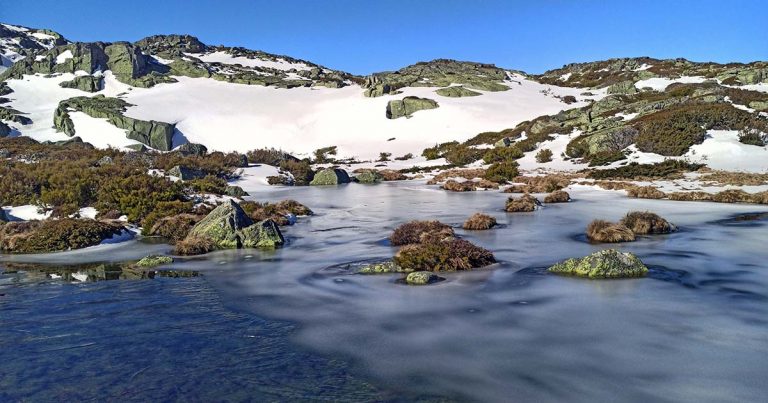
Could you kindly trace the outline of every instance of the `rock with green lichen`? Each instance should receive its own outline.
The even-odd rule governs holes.
[[[483,95],[481,93],[474,91],[468,89],[462,86],[452,86],[450,87],[437,89],[435,92],[439,95],[447,97],[470,97]]]
[[[317,186],[328,186],[349,183],[351,180],[346,171],[342,169],[338,168],[330,168],[322,170],[316,173],[313,179],[310,183],[310,185]]]
[[[386,261],[388,262],[376,263],[370,264],[363,267],[358,271],[358,274],[382,274],[401,273],[409,271],[404,269],[396,264],[392,261]]]
[[[631,253],[618,251],[614,249],[607,249],[582,258],[572,258],[552,266],[547,270],[553,273],[583,277],[594,278],[625,278],[642,277],[647,274],[648,269],[638,257]]]
[[[383,180],[383,176],[374,170],[366,170],[356,174],[354,180],[359,183],[365,183],[369,184],[374,183],[378,183]]]
[[[152,267],[169,264],[173,263],[173,258],[167,256],[151,255],[143,258],[136,263],[136,266],[141,267]]]
[[[396,119],[402,117],[410,118],[413,113],[421,110],[434,109],[439,107],[439,105],[436,101],[426,98],[422,98],[413,96],[409,96],[399,100],[390,100],[386,109],[386,117],[389,119]]]
[[[425,271],[419,271],[410,273],[406,276],[405,281],[408,285],[426,285],[434,283],[445,279],[431,272]]]
[[[276,223],[271,220],[266,220],[255,223],[236,202],[229,200],[216,208],[190,230],[188,237],[208,238],[212,240],[217,247],[225,249],[240,248],[275,248],[283,245],[285,241]]]
[[[93,93],[99,91],[103,86],[103,78],[95,76],[88,75],[86,76],[76,76],[73,80],[62,82],[59,85],[64,88],[71,88]]]

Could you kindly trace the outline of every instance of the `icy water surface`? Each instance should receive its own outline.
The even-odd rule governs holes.
[[[258,200],[293,198],[311,207],[317,214],[284,231],[290,245],[275,252],[226,251],[172,265],[172,269],[195,272],[201,276],[76,284],[19,280],[18,275],[7,275],[0,289],[2,370],[0,388],[5,393],[13,385],[23,385],[23,390],[9,397],[52,397],[47,390],[80,391],[100,378],[110,397],[269,400],[321,399],[363,401],[440,397],[462,401],[761,401],[768,395],[768,309],[768,220],[763,207],[628,199],[620,193],[575,189],[572,203],[548,206],[538,212],[509,214],[501,211],[506,195],[496,192],[448,193],[414,183],[389,183],[372,186],[350,185],[334,188],[295,188],[257,196]],[[385,239],[394,226],[412,219],[437,219],[456,226],[477,210],[494,215],[503,226],[485,232],[456,231],[459,235],[493,251],[500,263],[486,270],[445,275],[448,280],[432,286],[412,287],[396,284],[397,276],[360,276],[346,270],[350,263],[392,256],[395,251]],[[587,244],[582,234],[587,223],[595,218],[617,220],[629,210],[653,210],[681,227],[672,235],[642,238],[619,248],[638,254],[652,269],[648,278],[625,280],[586,280],[548,275],[544,268],[562,259],[589,254],[606,246]],[[58,255],[56,263],[105,259],[91,252],[69,258]],[[145,248],[163,248],[136,244],[124,250],[120,258],[141,257]],[[44,261],[51,257],[13,257],[18,260]]]

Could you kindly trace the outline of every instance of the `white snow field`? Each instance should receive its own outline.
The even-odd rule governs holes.
[[[213,63],[219,63],[233,65],[238,64],[247,67],[255,67],[270,68],[280,70],[289,70],[293,69],[300,70],[309,70],[313,67],[303,63],[295,63],[279,58],[275,60],[256,58],[250,58],[239,56],[234,56],[226,52],[220,51],[202,54],[187,53],[187,55],[197,58],[204,62]]]

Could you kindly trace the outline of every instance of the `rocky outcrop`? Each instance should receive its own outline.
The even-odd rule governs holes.
[[[493,65],[444,59],[439,59],[428,62],[423,62],[408,66],[395,72],[382,72],[366,77],[362,87],[366,88],[364,95],[368,97],[374,97],[386,94],[395,94],[400,88],[409,87],[448,87],[454,84],[460,84],[467,88],[486,91],[504,91],[510,88],[504,84],[508,79],[506,71]]]
[[[143,258],[136,263],[136,266],[141,267],[154,267],[162,265],[165,265],[173,263],[173,258],[168,256],[151,255]]]
[[[175,35],[156,35],[147,37],[135,42],[134,45],[139,47],[147,53],[160,56],[167,59],[171,59],[184,56],[185,53],[201,53],[206,51],[207,47],[196,37],[189,35]]]
[[[91,92],[91,93],[100,91],[103,87],[103,78],[100,76],[94,76],[89,75],[85,76],[77,76],[72,80],[63,82],[58,85],[64,88],[69,88],[78,89],[87,92]]]
[[[11,108],[5,107],[0,106],[0,120],[5,120],[14,122],[19,123],[25,125],[32,123],[32,120],[24,115],[23,113],[17,110]]]
[[[275,248],[283,245],[285,241],[277,225],[271,220],[266,220],[255,223],[236,202],[230,200],[216,208],[190,230],[188,237],[210,239],[216,247],[225,249],[238,248]]]
[[[349,176],[345,170],[338,168],[329,168],[320,171],[316,173],[313,179],[310,183],[310,185],[317,186],[326,186],[343,184],[352,182]]]
[[[185,143],[174,150],[186,156],[190,155],[199,156],[204,156],[208,153],[208,149],[204,145],[195,143]]]
[[[426,98],[421,98],[413,96],[409,96],[399,100],[395,100],[389,101],[386,111],[386,117],[389,119],[396,119],[402,117],[410,118],[413,113],[421,110],[434,109],[439,107],[439,105],[436,101]]]
[[[462,86],[452,86],[450,87],[437,89],[435,92],[439,95],[447,97],[467,97],[478,96],[482,95],[481,93],[467,89]]]
[[[6,124],[2,122],[0,122],[0,138],[3,138],[8,136],[11,132],[11,128]]]
[[[582,258],[573,258],[554,265],[547,270],[553,273],[592,278],[624,278],[641,277],[647,275],[648,269],[638,257],[631,253],[625,253],[612,249],[607,249]]]
[[[123,114],[131,104],[117,98],[108,98],[101,95],[91,97],[76,97],[61,101],[54,113],[54,128],[71,136],[75,136],[75,127],[69,115],[70,111],[80,111],[92,117],[106,119],[115,126],[128,131],[127,137],[161,151],[168,151],[172,149],[172,139],[175,128],[173,124],[154,121],[146,121],[128,117]]]

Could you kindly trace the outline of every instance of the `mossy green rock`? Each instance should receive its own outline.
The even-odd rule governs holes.
[[[573,258],[554,265],[548,269],[548,271],[559,274],[569,275],[592,278],[625,278],[642,277],[647,274],[648,269],[637,256],[631,253],[625,253],[612,249],[607,249],[582,258]]]
[[[634,84],[634,81],[630,80],[626,81],[623,81],[609,86],[607,90],[607,94],[633,94],[638,92],[638,91]]]
[[[435,101],[427,98],[423,98],[412,96],[403,98],[402,100],[395,100],[389,101],[386,110],[386,117],[389,119],[396,119],[402,117],[411,117],[413,113],[421,110],[434,109],[439,107],[439,104]]]
[[[410,273],[406,276],[405,280],[408,285],[426,285],[434,283],[445,279],[431,272],[425,271],[419,271]]]
[[[87,92],[98,92],[103,86],[103,77],[89,76],[77,76],[72,80],[63,82],[58,85],[64,88],[69,88],[78,89]]]
[[[380,274],[401,273],[407,271],[396,264],[392,260],[387,262],[371,264],[363,267],[358,271],[358,274],[364,274],[368,275],[373,274]]]
[[[383,176],[376,171],[372,170],[367,170],[369,171],[364,171],[357,174],[354,178],[356,182],[369,184],[382,182]]]
[[[320,171],[316,173],[313,179],[310,183],[310,185],[317,186],[324,186],[337,185],[347,183],[349,183],[351,180],[346,171],[342,169],[336,168],[329,168]]]
[[[90,97],[76,97],[61,101],[54,113],[54,128],[71,136],[75,135],[74,125],[69,115],[70,110],[80,111],[92,117],[106,119],[115,126],[128,131],[127,138],[133,139],[158,150],[169,151],[172,147],[172,141],[175,125],[163,122],[151,121],[146,121],[128,117],[122,114],[132,105],[119,98],[111,98],[100,95]]]
[[[226,249],[239,248],[273,248],[283,245],[285,241],[277,225],[271,219],[255,223],[236,202],[229,200],[216,208],[190,230],[189,236],[203,237],[211,239],[217,247]]]
[[[166,256],[151,255],[143,258],[136,263],[136,266],[141,267],[152,267],[170,264],[174,262],[173,258]]]
[[[462,86],[451,86],[453,87],[441,88],[435,91],[439,95],[447,97],[470,97],[483,95],[481,93],[467,89]]]

